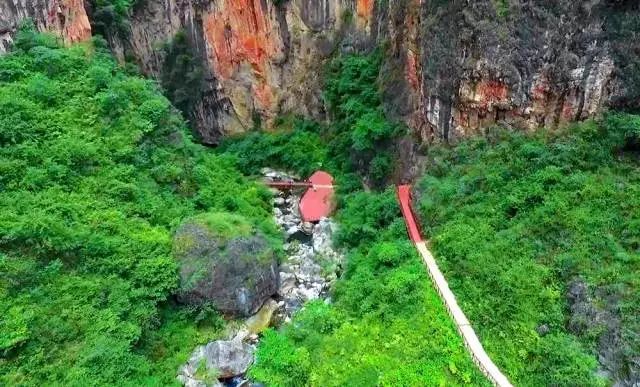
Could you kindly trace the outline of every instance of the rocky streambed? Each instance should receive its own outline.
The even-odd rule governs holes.
[[[230,329],[225,340],[217,340],[196,348],[187,362],[179,369],[177,379],[186,387],[227,386],[260,386],[245,378],[245,373],[253,362],[255,350],[260,338],[259,334],[269,327],[288,323],[295,312],[303,308],[305,303],[312,300],[323,299],[328,302],[329,291],[338,277],[343,263],[343,256],[333,248],[332,240],[337,226],[329,219],[323,219],[316,223],[303,222],[298,206],[303,190],[273,190],[273,213],[276,224],[282,228],[284,241],[282,246],[287,254],[279,266],[278,292],[267,300],[259,311],[234,329]],[[272,181],[295,181],[295,176],[270,169],[263,169],[262,173],[265,179]]]

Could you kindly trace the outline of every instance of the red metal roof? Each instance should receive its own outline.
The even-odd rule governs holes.
[[[301,216],[304,221],[314,222],[319,220],[324,217],[328,217],[333,209],[333,198],[334,194],[333,181],[333,177],[325,171],[316,171],[308,180],[311,186],[302,197],[299,205]]]

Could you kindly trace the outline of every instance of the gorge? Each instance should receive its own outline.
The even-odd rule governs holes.
[[[486,352],[514,386],[640,386],[640,163],[640,4],[627,0],[474,0],[0,0],[0,385],[175,385],[314,386],[491,385],[475,363],[407,236],[394,187],[411,184],[415,212],[428,247]],[[263,178],[306,177],[321,169],[335,176],[335,216],[313,225],[302,222],[297,213],[297,196],[269,191]]]

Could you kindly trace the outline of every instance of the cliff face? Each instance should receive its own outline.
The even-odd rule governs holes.
[[[633,8],[628,1],[598,0],[583,2],[578,6],[569,0],[520,2],[505,0],[454,1],[416,0],[293,0],[278,2],[267,0],[155,0],[142,2],[131,10],[126,30],[106,30],[107,40],[121,58],[133,58],[147,75],[162,78],[165,54],[161,47],[181,30],[186,31],[195,55],[202,64],[203,72],[202,88],[191,90],[195,101],[189,113],[204,143],[215,144],[221,135],[248,130],[258,119],[268,127],[278,114],[290,112],[306,114],[322,120],[325,116],[319,77],[323,62],[337,51],[350,52],[367,50],[383,42],[389,51],[380,78],[389,113],[407,123],[423,142],[456,140],[498,122],[529,130],[542,126],[554,127],[563,123],[594,116],[613,99],[624,100],[626,91],[619,80],[613,47],[620,48],[606,31],[607,16],[613,8]],[[40,28],[57,31],[71,41],[83,39],[90,34],[81,0],[40,0],[28,7],[15,0],[1,0],[5,2],[2,23],[12,25],[21,17],[32,16]]]
[[[83,0],[0,0],[0,53],[5,52],[12,41],[12,36],[21,21],[28,18],[32,19],[39,31],[48,31],[63,37],[65,41],[70,43],[82,41],[91,38],[91,28],[84,5]]]
[[[355,51],[371,46],[372,27],[374,22],[374,0],[321,0],[295,0],[276,6],[272,0],[226,0],[208,1],[162,0],[146,2],[143,7],[134,8],[130,20],[130,30],[126,33],[107,33],[110,44],[121,58],[127,56],[135,58],[144,72],[157,78],[162,77],[164,52],[158,48],[183,29],[187,32],[196,56],[202,61],[205,74],[202,89],[192,91],[201,94],[190,114],[204,143],[215,144],[221,135],[246,131],[259,119],[268,127],[278,114],[288,112],[300,113],[323,119],[325,113],[320,94],[322,88],[319,75],[323,63],[340,45],[345,50]]]
[[[594,116],[606,105],[611,95],[617,92],[613,80],[615,67],[603,29],[605,23],[600,1],[583,2],[577,7],[575,3],[559,1],[549,5],[542,1],[528,3],[479,1],[468,4],[454,1],[444,6],[431,4],[436,2],[423,0],[421,10],[422,14],[418,37],[419,62],[414,59],[417,54],[411,53],[407,61],[412,87],[419,95],[412,124],[427,141],[439,138],[451,140],[476,132],[500,120],[517,128],[534,129],[541,126],[554,127],[560,124]],[[495,4],[503,4],[502,10]]]
[[[148,73],[156,75],[161,71],[162,55],[155,48],[181,28],[188,28],[208,73],[201,106],[195,108],[199,131],[207,143],[215,143],[220,135],[247,130],[258,117],[268,127],[277,114],[289,112],[300,113],[323,119],[325,114],[320,94],[321,86],[319,76],[323,62],[336,51],[349,52],[367,50],[379,43],[387,43],[388,53],[381,79],[386,95],[389,113],[406,122],[424,142],[443,140],[450,141],[475,133],[497,122],[531,130],[541,126],[553,126],[594,116],[621,90],[614,80],[616,68],[605,31],[601,1],[586,2],[579,7],[561,1],[549,6],[543,1],[524,4],[504,2],[504,9],[499,9],[494,1],[486,0],[472,2],[455,1],[446,3],[424,0],[391,0],[383,3],[370,0],[291,0],[278,5],[266,0],[242,0],[192,1],[164,0],[152,2],[133,12],[130,35],[122,45],[129,45],[131,53]]]

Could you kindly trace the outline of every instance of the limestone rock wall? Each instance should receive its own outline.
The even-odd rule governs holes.
[[[570,0],[521,2],[513,0],[497,2],[490,0],[467,1],[405,0],[289,0],[278,2],[270,0],[148,0],[135,5],[129,16],[128,30],[105,34],[113,50],[120,58],[135,59],[144,73],[159,79],[162,75],[165,52],[160,48],[181,30],[185,30],[203,64],[205,74],[203,90],[193,90],[197,102],[190,114],[203,143],[216,144],[221,136],[248,130],[258,119],[268,128],[278,114],[289,112],[303,114],[322,120],[326,118],[320,75],[323,63],[336,52],[365,51],[383,43],[388,53],[380,77],[388,114],[407,123],[421,142],[450,141],[477,133],[498,121],[519,129],[531,130],[543,126],[555,126],[596,115],[613,99],[624,99],[624,88],[616,77],[620,66],[612,55],[605,17],[614,8],[623,6],[619,0],[593,0],[577,5]],[[90,30],[81,0],[0,0],[0,43],[21,18],[32,17],[40,29],[56,31],[70,41],[86,39]]]
[[[392,76],[386,87],[390,113],[402,118],[424,142],[452,141],[465,136],[482,133],[483,129],[499,122],[519,129],[532,130],[542,126],[555,127],[564,123],[596,116],[614,96],[620,97],[621,91],[616,75],[616,64],[611,54],[609,38],[604,30],[605,16],[610,10],[605,1],[592,1],[576,6],[575,2],[561,1],[549,4],[542,1],[524,2],[507,1],[503,11],[496,8],[497,2],[480,0],[469,3],[462,1],[441,2],[425,0],[390,0],[385,20],[388,26],[385,37],[390,42],[391,53],[384,73]]]
[[[37,28],[41,31],[48,31],[63,37],[66,42],[72,43],[86,40],[91,37],[91,28],[84,5],[83,0],[0,0],[0,53],[6,52],[12,40],[12,36],[21,21],[28,18],[32,19]]]

